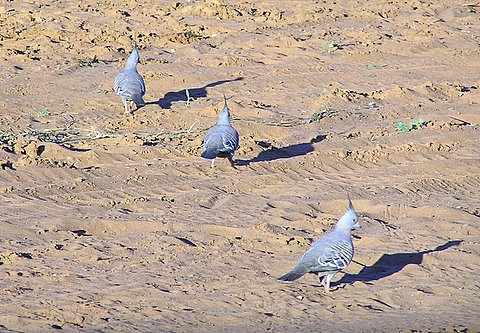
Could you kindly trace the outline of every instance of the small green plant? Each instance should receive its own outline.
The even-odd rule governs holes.
[[[426,126],[426,121],[425,121],[422,119],[414,119],[413,121],[408,124],[402,121],[398,121],[396,124],[396,130],[400,132],[407,132]]]
[[[43,107],[45,108],[37,109],[33,109],[38,113],[36,114],[40,117],[45,117],[51,115],[51,112],[47,109],[49,108]]]
[[[190,96],[189,89],[187,89],[189,88],[185,89],[186,99],[186,103],[187,107],[189,105],[191,101],[194,101],[194,98]]]
[[[378,69],[382,67],[380,64],[376,63],[369,63],[365,64],[365,66],[367,69]],[[369,73],[368,76],[369,77],[376,77],[377,75],[373,73]]]
[[[100,93],[105,95],[109,93],[109,90],[101,88],[97,88],[94,91],[95,93],[99,93],[100,95]]]
[[[333,39],[329,39],[331,40],[326,40],[322,41],[321,45],[323,46],[327,46],[328,50],[329,53],[333,51],[336,47],[336,45],[334,43],[335,40]]]
[[[316,97],[320,97],[324,96],[327,92],[327,88],[323,88],[320,92],[316,94]]]

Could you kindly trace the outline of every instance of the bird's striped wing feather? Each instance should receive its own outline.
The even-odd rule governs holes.
[[[205,138],[204,143],[204,149],[207,151],[215,152],[215,154],[222,153],[226,153],[233,154],[238,147],[238,134],[236,130],[232,127],[223,125],[219,126],[217,125],[209,130]]]
[[[238,147],[238,134],[236,130],[232,127],[229,128],[229,129],[222,132],[222,140],[223,146],[222,151],[227,152],[233,153]]]
[[[314,272],[334,270],[341,270],[348,266],[353,257],[353,247],[351,241],[348,239],[330,239],[321,239],[312,245],[312,247],[305,253],[300,262],[304,261],[309,263],[309,267],[306,267],[309,271]]]
[[[141,98],[145,93],[145,85],[143,79],[136,70],[133,69],[129,70],[123,70],[115,79],[114,88],[116,95],[132,98],[139,96]]]

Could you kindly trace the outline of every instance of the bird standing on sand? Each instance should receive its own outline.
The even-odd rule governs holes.
[[[230,115],[226,99],[224,94],[224,106],[218,117],[217,123],[207,133],[203,143],[204,147],[204,151],[202,152],[201,157],[212,160],[211,166],[214,167],[215,157],[228,158],[232,166],[234,166],[233,156],[239,145],[239,136],[237,130],[233,128],[230,122]]]
[[[126,115],[133,114],[132,108],[134,103],[137,108],[146,104],[143,98],[146,90],[143,78],[138,72],[136,68],[137,63],[139,63],[139,55],[135,46],[127,60],[125,67],[118,75],[115,79],[114,88],[116,95],[120,96],[124,104]]]
[[[354,250],[351,234],[352,229],[359,227],[357,215],[350,200],[349,205],[346,212],[335,225],[334,230],[328,233],[313,243],[301,258],[295,268],[292,271],[277,279],[280,281],[293,281],[301,277],[307,273],[312,273],[317,274],[326,293],[337,288],[330,288],[330,283],[335,274],[346,268],[353,258]]]

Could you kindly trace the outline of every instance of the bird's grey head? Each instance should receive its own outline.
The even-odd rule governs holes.
[[[348,230],[354,229],[360,227],[358,220],[358,216],[357,215],[352,204],[351,200],[349,198],[349,204],[347,210],[337,223],[336,226],[337,229],[341,229]]]
[[[225,125],[228,124],[229,126],[230,122],[230,115],[229,110],[227,105],[227,101],[225,95],[224,96],[224,105],[223,109],[220,112],[218,118],[217,124]]]
[[[140,59],[138,51],[136,47],[135,46],[132,50],[132,51],[127,60],[126,67],[135,67],[140,61]]]

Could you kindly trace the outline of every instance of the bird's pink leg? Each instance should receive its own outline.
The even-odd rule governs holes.
[[[330,279],[328,275],[325,275],[321,281],[321,283],[324,288],[324,293],[329,293],[327,292],[333,291],[338,289],[338,286],[332,287],[330,287]]]
[[[215,163],[215,159],[212,159],[211,167],[213,168]]]
[[[328,286],[324,286],[324,292],[327,293],[331,291],[334,291],[338,289],[340,287],[336,286],[332,287]]]
[[[125,113],[123,114],[128,115],[130,114],[128,103],[126,100],[124,101]]]
[[[321,281],[321,284],[324,288],[324,293],[328,293],[330,290],[329,286],[327,284],[327,276],[324,276]]]

